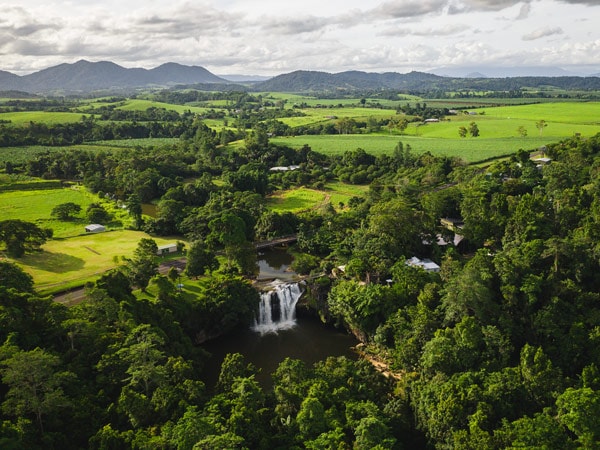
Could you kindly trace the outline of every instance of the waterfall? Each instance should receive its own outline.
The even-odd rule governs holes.
[[[295,310],[297,302],[302,294],[302,291],[299,283],[290,283],[275,285],[275,289],[261,294],[261,299],[257,316],[255,319],[252,329],[260,334],[264,334],[294,327],[295,325]]]

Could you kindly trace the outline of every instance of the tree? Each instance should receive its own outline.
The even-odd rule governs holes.
[[[565,392],[558,397],[556,404],[558,408],[558,420],[572,432],[577,436],[579,444],[584,448],[588,449],[597,448],[600,443],[600,393],[590,388],[579,388],[581,389],[567,388]]]
[[[127,337],[124,347],[117,352],[118,357],[129,364],[126,370],[128,377],[129,385],[134,388],[143,388],[144,395],[149,395],[151,386],[158,385],[165,376],[165,370],[161,363],[167,358],[161,348],[164,343],[164,339],[160,336],[147,324],[142,324],[132,330]]]
[[[132,194],[127,198],[126,205],[127,209],[129,213],[134,219],[135,223],[135,227],[138,228],[142,225],[142,204],[140,199],[137,194]]]
[[[542,136],[543,130],[548,125],[545,120],[544,121],[543,119],[536,122],[536,127],[539,131],[540,136]]]
[[[236,380],[240,378],[246,378],[256,374],[257,370],[255,366],[246,362],[244,356],[239,353],[228,353],[221,364],[221,368],[215,389],[219,392],[230,392],[232,389]]]
[[[21,257],[27,251],[31,251],[38,250],[41,245],[45,243],[48,238],[52,236],[52,230],[48,229],[43,229],[32,223],[16,219],[11,219],[0,222],[0,242],[4,242],[8,254],[12,257]]]
[[[8,261],[0,260],[0,289],[4,288],[7,289],[13,288],[20,292],[33,292],[33,278],[29,274],[25,272],[17,265]]]
[[[526,137],[528,133],[526,128],[523,126],[519,126],[517,129],[517,133],[518,133],[520,137]]]
[[[157,273],[158,265],[156,256],[158,249],[156,242],[152,239],[146,238],[142,238],[139,242],[137,247],[134,251],[134,257],[130,259],[125,258],[126,264],[126,273],[132,286],[136,286],[144,292],[150,280]]]
[[[71,403],[61,387],[74,379],[75,375],[70,372],[60,372],[56,370],[60,364],[60,359],[56,356],[50,354],[39,348],[27,352],[13,347],[7,350],[13,354],[0,363],[2,378],[2,382],[9,388],[2,406],[5,413],[16,417],[31,415],[35,417],[40,432],[44,433],[44,416],[57,412]]]
[[[400,133],[402,135],[408,126],[409,121],[405,118],[402,118],[397,122],[396,127]]]
[[[461,138],[465,138],[467,134],[467,128],[464,126],[460,126],[458,130],[459,135]]]
[[[211,271],[217,269],[219,265],[214,253],[208,249],[201,241],[196,241],[191,246],[187,254],[186,273],[187,277],[197,277],[205,274],[207,270]]]
[[[57,205],[52,209],[51,214],[59,219],[64,221],[72,219],[73,216],[81,212],[81,206],[72,202],[68,202]]]
[[[110,219],[110,215],[103,206],[98,203],[93,203],[88,206],[86,213],[86,217],[89,223],[102,223],[106,222]]]
[[[469,132],[472,137],[478,137],[479,135],[479,130],[478,126],[475,122],[471,122],[468,130]]]

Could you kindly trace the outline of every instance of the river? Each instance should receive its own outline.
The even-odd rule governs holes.
[[[222,337],[203,344],[203,348],[212,354],[205,371],[207,385],[211,389],[218,378],[221,364],[226,354],[236,352],[244,355],[246,362],[251,363],[260,369],[257,379],[263,388],[269,389],[272,385],[271,374],[286,357],[303,360],[308,366],[329,356],[345,356],[356,359],[357,355],[352,349],[359,341],[346,333],[324,324],[316,317],[306,314],[295,318],[293,327],[285,326],[274,332],[254,331],[250,328],[241,329]],[[292,282],[297,279],[297,275],[289,269],[292,257],[281,249],[264,251],[260,256],[259,262],[260,272],[259,279],[277,279]]]

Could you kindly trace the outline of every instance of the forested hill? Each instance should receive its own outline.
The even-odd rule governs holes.
[[[153,69],[133,68],[125,68],[111,62],[92,62],[81,60],[73,64],[61,64],[24,76],[19,76],[8,72],[0,71],[0,90],[17,90],[29,92],[47,92],[59,90],[66,91],[91,91],[103,89],[118,89],[158,85],[188,84],[201,83],[217,83],[228,84],[228,81],[217,76],[200,66],[187,66],[174,63],[166,63]]]
[[[324,72],[308,71],[297,71],[277,76],[255,86],[256,91],[275,91],[298,92],[347,89],[351,90],[374,89],[390,89],[410,91],[427,91],[442,90],[446,91],[467,90],[515,91],[525,87],[539,88],[544,87],[553,87],[570,90],[600,89],[600,77],[522,77],[500,78],[459,78],[445,77],[423,72],[412,72],[404,74],[390,72],[386,73],[369,73],[357,71],[351,71],[333,74]]]

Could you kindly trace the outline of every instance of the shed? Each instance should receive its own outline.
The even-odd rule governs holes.
[[[159,246],[158,245],[157,254],[158,256],[162,256],[167,254],[174,253],[178,251],[178,248],[176,243],[169,243],[171,244],[167,244]]]
[[[106,231],[106,230],[105,226],[98,224],[90,224],[85,227],[85,232],[88,233],[97,233]]]

